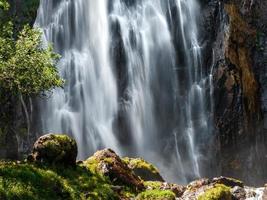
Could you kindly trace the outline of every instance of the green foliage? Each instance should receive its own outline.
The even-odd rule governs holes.
[[[28,26],[26,26],[19,35],[18,39],[19,40],[15,41],[9,38],[0,38],[0,85],[3,89],[11,91],[16,94],[17,93],[25,95],[35,95],[53,88],[62,86],[63,82],[60,78],[55,67],[56,61],[58,59],[58,55],[54,53],[52,47],[44,48],[41,45],[41,32],[36,29],[32,29]]]
[[[52,199],[54,200],[67,199],[74,200],[78,199],[99,200],[113,200],[118,199],[116,194],[114,193],[108,180],[101,176],[92,172],[83,166],[76,166],[76,168],[69,168],[57,167],[51,168],[24,163],[23,164],[9,163],[0,163],[0,199],[5,199],[36,200],[43,199],[48,200]]]
[[[233,199],[231,197],[230,187],[224,186],[226,185],[218,184],[214,187],[210,189],[209,189],[203,194],[198,197],[198,200],[229,200]]]
[[[5,0],[0,0],[0,9],[4,10],[8,10],[9,9],[9,5],[7,1]]]
[[[56,67],[55,68],[59,56],[53,52],[52,46],[43,47],[42,42],[42,35],[41,30],[30,28],[27,24],[18,35],[14,36],[14,27],[13,22],[6,20],[0,15],[1,22],[0,27],[0,88],[5,91],[10,91],[14,94],[31,95],[36,95],[43,92],[63,85],[63,81],[59,76]],[[3,14],[8,10],[9,6],[6,0],[0,0],[0,9]],[[34,1],[27,1],[31,5]]]
[[[175,200],[175,195],[172,191],[168,190],[162,191],[164,190],[147,190],[149,191],[145,191],[141,193],[137,196],[136,200]]]

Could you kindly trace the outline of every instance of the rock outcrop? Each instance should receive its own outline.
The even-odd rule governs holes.
[[[240,178],[251,184],[263,184],[267,177],[267,171],[263,166],[267,165],[266,148],[266,128],[264,128],[264,109],[265,105],[263,96],[266,86],[266,61],[267,57],[266,50],[267,29],[263,22],[266,21],[267,15],[264,9],[266,6],[266,2],[255,0],[256,1],[244,0],[239,1],[233,0],[210,0],[202,2],[203,16],[203,24],[201,27],[202,37],[204,41],[204,66],[207,66],[208,71],[211,67],[213,77],[214,99],[214,120],[216,140],[216,144],[214,147],[218,160],[218,165],[221,166],[219,171],[215,173]]]
[[[38,139],[33,148],[33,152],[30,156],[31,160],[11,162],[0,161],[0,199],[25,199],[29,200],[42,199],[46,200],[57,199],[65,199],[74,200],[78,199],[99,200],[241,200],[254,199],[265,200],[267,193],[267,187],[255,188],[245,186],[241,181],[234,179],[225,177],[221,177],[210,179],[202,179],[192,182],[186,186],[160,181],[144,181],[134,173],[133,166],[140,166],[140,163],[136,164],[137,161],[147,165],[146,170],[156,170],[153,165],[141,159],[135,159],[127,158],[126,160],[121,158],[111,149],[105,149],[97,152],[85,161],[76,162],[77,149],[75,141],[67,136],[48,134]],[[76,167],[66,167],[70,164]],[[131,162],[135,162],[135,164],[130,165]]]
[[[75,140],[66,135],[47,134],[39,138],[35,143],[33,147],[32,153],[28,158],[29,161],[37,162],[42,163],[57,165],[71,166],[75,166],[76,162],[77,152],[77,145]]]

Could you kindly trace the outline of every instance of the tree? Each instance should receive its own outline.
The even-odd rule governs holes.
[[[12,19],[8,19],[8,13],[9,5],[6,0],[0,0],[0,145],[11,143],[10,146],[15,149],[17,144],[16,139],[16,126],[14,123],[17,113],[17,106],[24,107],[26,117],[27,119],[27,110],[23,99],[27,97],[43,94],[47,91],[54,89],[56,87],[62,87],[64,82],[60,77],[57,70],[56,65],[60,56],[53,52],[53,49],[51,45],[45,47],[42,43],[42,34],[40,30],[33,28],[27,25],[18,33],[14,31],[15,29]],[[16,151],[13,155],[8,157],[16,158]],[[1,146],[0,148],[0,157],[1,155]]]
[[[46,48],[42,47],[41,33],[39,30],[30,28],[29,26],[25,26],[19,35],[17,40],[11,37],[0,37],[0,87],[6,91],[10,91],[15,95],[37,95],[53,88],[62,86],[63,80],[59,76],[57,70],[55,66],[59,56],[53,52],[52,46],[50,45]],[[5,30],[5,35],[9,35]]]

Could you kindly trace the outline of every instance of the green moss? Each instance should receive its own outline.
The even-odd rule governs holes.
[[[175,200],[175,195],[172,191],[168,190],[163,191],[161,190],[149,190],[141,193],[137,196],[136,200]]]
[[[124,158],[123,159],[123,160],[130,168],[135,169],[145,169],[150,171],[155,174],[159,174],[159,171],[155,166],[141,158],[130,158],[126,157]]]
[[[220,184],[216,184],[214,188],[209,189],[203,194],[198,197],[198,200],[229,200],[233,199],[231,197],[230,187],[228,187],[224,185]]]
[[[145,181],[144,184],[146,188],[156,189],[160,189],[160,188],[162,184],[162,182],[156,181]]]
[[[69,168],[57,167],[49,168],[25,163],[21,164],[11,163],[6,163],[2,162],[0,165],[0,199],[18,199],[23,200],[56,199],[54,200],[62,199],[66,199],[74,200],[78,199],[99,200],[113,200],[118,199],[117,194],[113,191],[109,180],[89,170],[82,165],[76,166],[76,168]]]
[[[91,157],[87,159],[84,163],[84,164],[88,169],[89,170],[95,173],[99,173],[98,168],[99,161],[98,161],[93,157]]]

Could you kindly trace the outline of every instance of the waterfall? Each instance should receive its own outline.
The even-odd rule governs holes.
[[[36,26],[42,28],[44,35],[44,43],[52,42],[56,51],[62,56],[57,68],[66,82],[64,88],[57,89],[45,99],[40,99],[40,115],[42,132],[68,133],[75,138],[78,144],[79,158],[84,159],[97,150],[106,147],[112,148],[121,155],[140,156],[152,162],[165,172],[164,176],[170,180],[177,180],[181,182],[187,182],[194,178],[203,176],[207,167],[208,149],[212,128],[209,117],[211,109],[210,102],[211,92],[207,91],[207,87],[211,82],[211,78],[202,65],[201,56],[201,46],[198,41],[198,34],[197,21],[200,8],[195,0],[61,0],[55,1],[41,0],[36,21]]]

